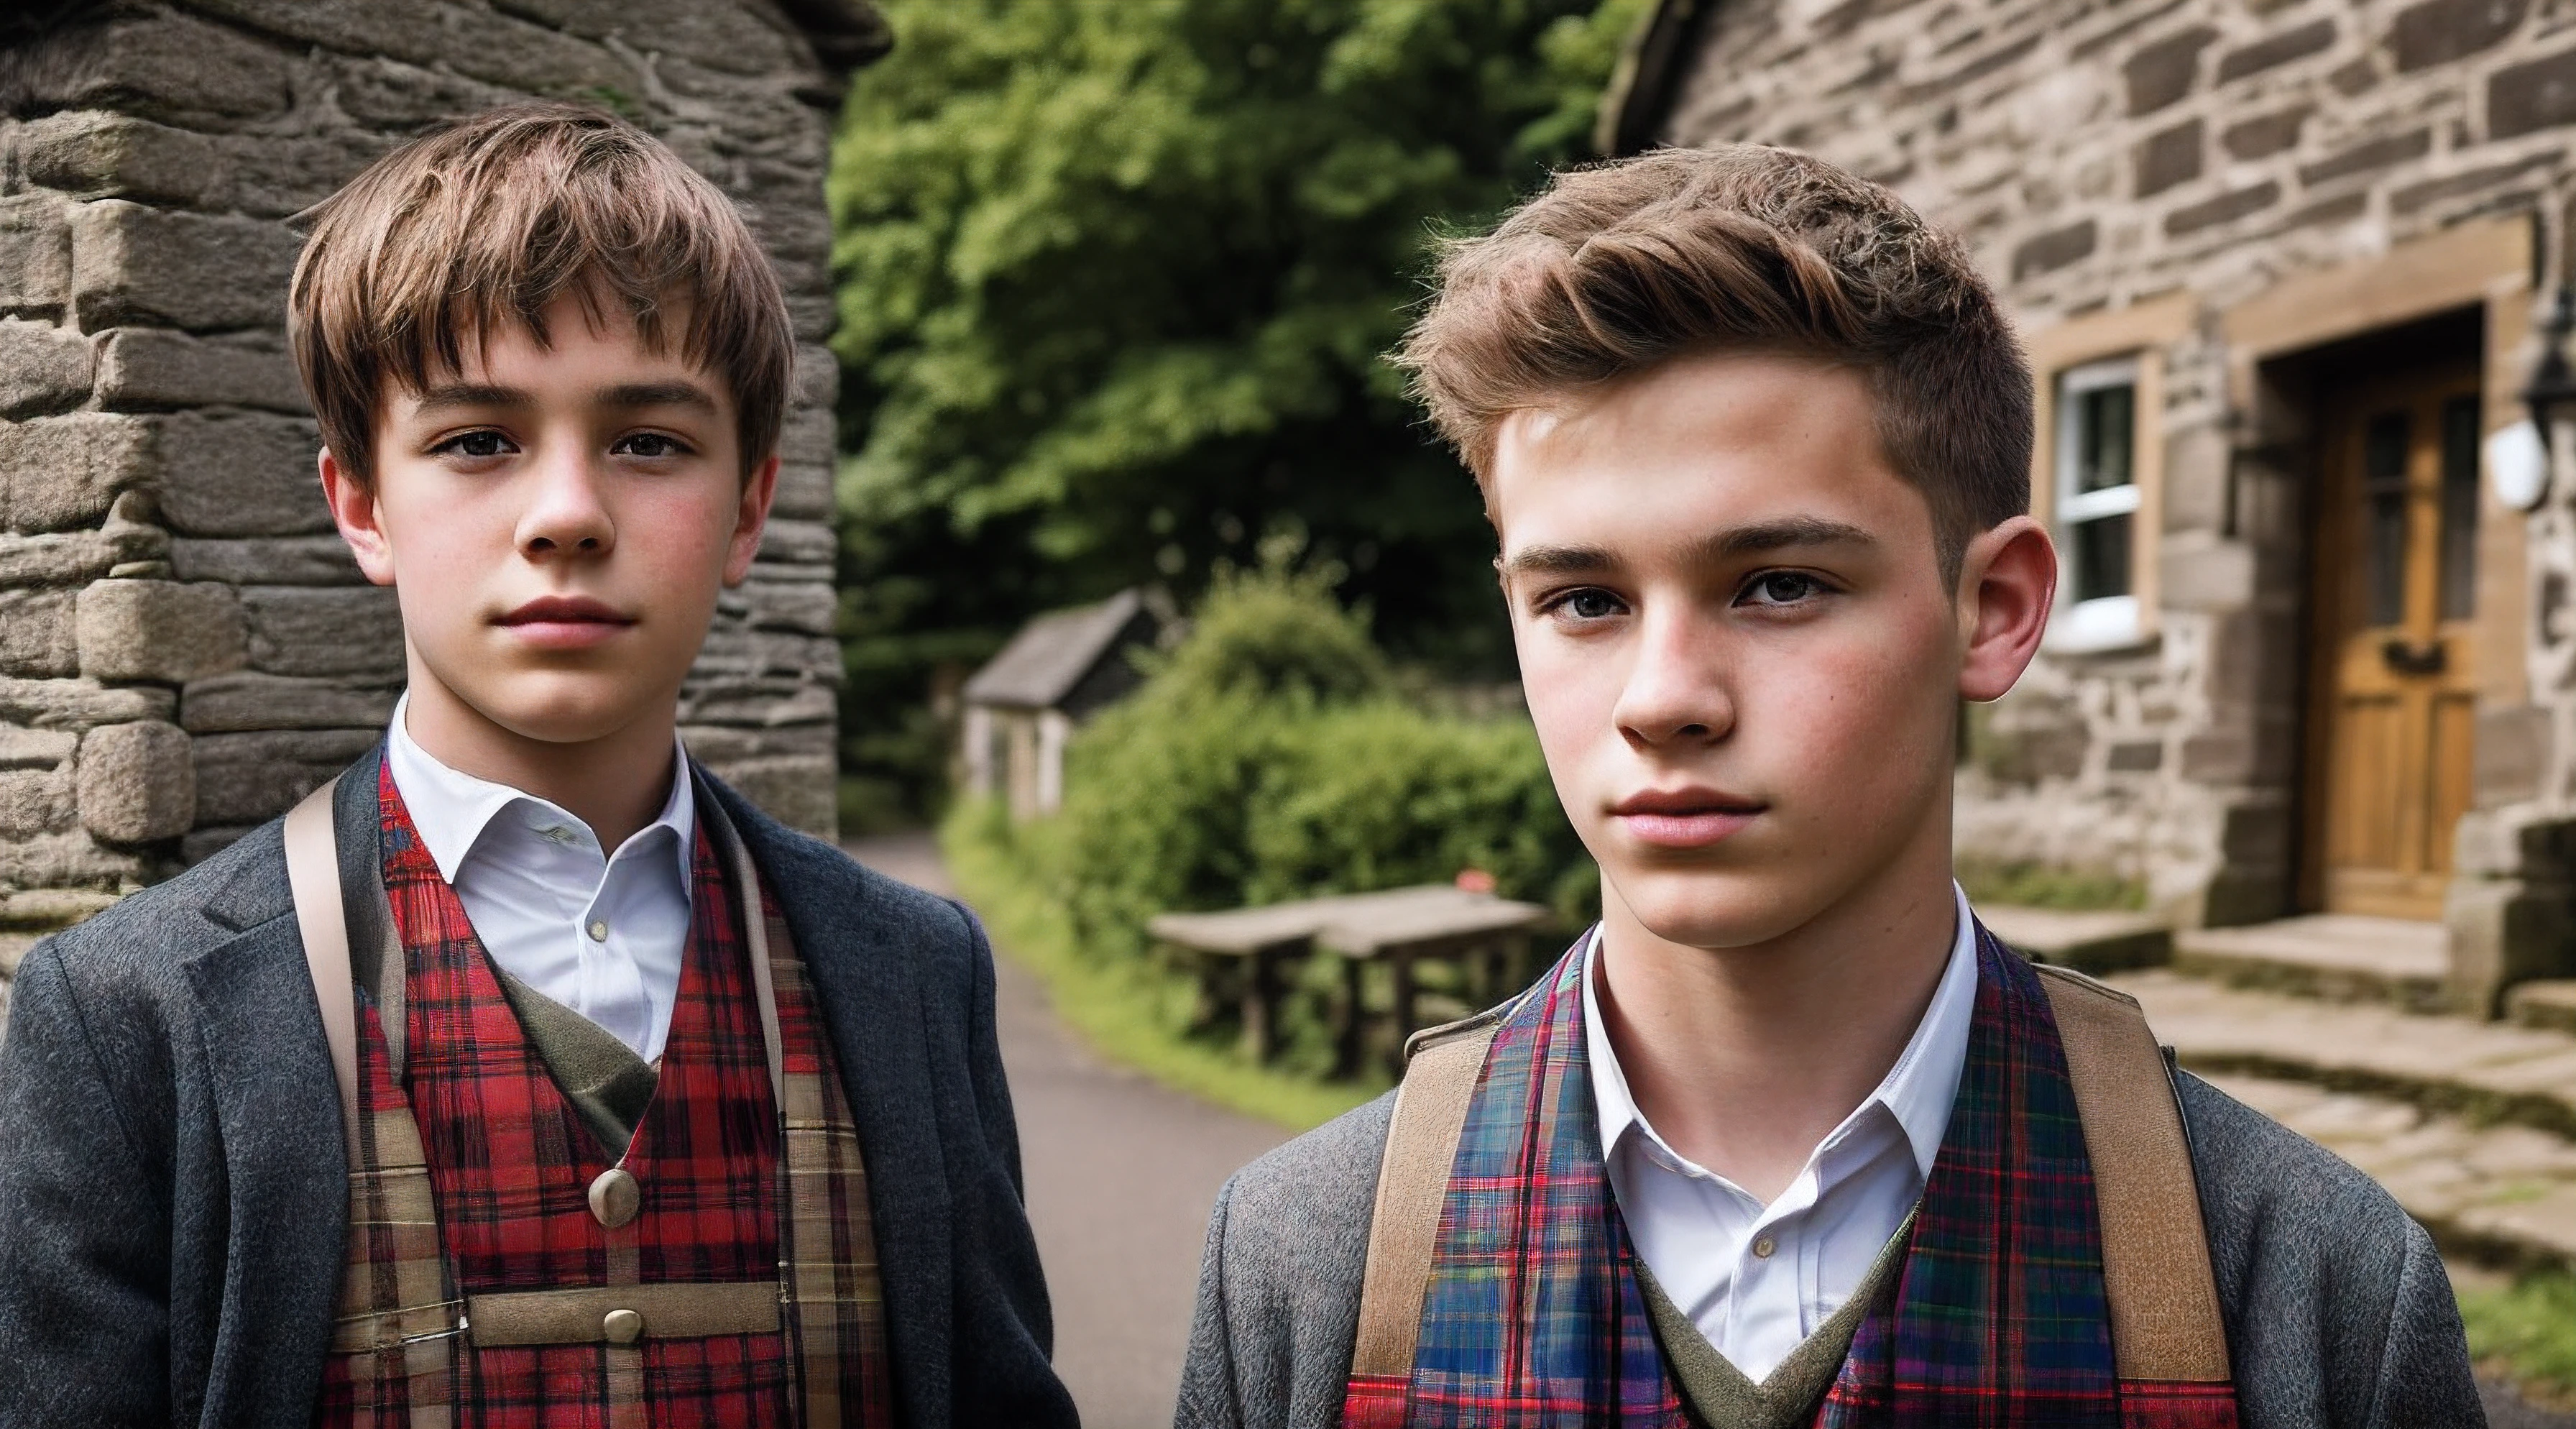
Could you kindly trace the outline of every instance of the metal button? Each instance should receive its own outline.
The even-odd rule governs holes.
[[[1773,1255],[1777,1248],[1776,1242],[1773,1238],[1766,1236],[1756,1240],[1751,1247],[1755,1258],[1767,1259]]]
[[[621,1308],[609,1311],[603,1318],[602,1329],[605,1340],[614,1345],[631,1345],[641,1339],[645,1330],[644,1320],[640,1313],[632,1309]]]
[[[598,942],[604,942],[609,932],[609,926],[605,921],[595,919],[588,924],[586,931],[592,940]]]
[[[620,1228],[632,1222],[640,1211],[640,1185],[634,1176],[622,1167],[613,1167],[596,1177],[588,1189],[588,1205],[595,1218],[605,1227]]]

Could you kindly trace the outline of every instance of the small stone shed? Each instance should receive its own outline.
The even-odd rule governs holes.
[[[2156,908],[2185,929],[2327,912],[2445,926],[2453,996],[2488,1010],[2505,984],[2576,968],[2576,482],[2563,473],[2533,510],[2500,498],[2487,439],[2525,419],[2541,316],[2576,268],[2576,5],[2541,0],[1660,0],[1602,117],[1606,148],[1754,140],[1803,148],[1885,182],[1964,238],[2017,315],[2037,372],[2035,512],[2052,525],[2067,563],[2057,626],[2022,688],[1974,722],[1956,822],[1963,853],[2119,872],[2145,881]]]
[[[858,0],[36,0],[0,11],[0,977],[34,937],[204,856],[281,810],[376,739],[404,677],[401,632],[392,593],[364,585],[333,532],[313,476],[316,435],[282,342],[284,288],[300,239],[287,220],[405,137],[437,121],[526,96],[577,99],[616,109],[655,131],[738,200],[780,265],[799,332],[799,369],[775,517],[749,582],[723,600],[710,643],[682,698],[685,736],[710,764],[788,822],[828,836],[834,827],[833,359],[822,343],[833,321],[822,176],[845,74],[888,48],[882,18]]]
[[[1061,804],[1063,753],[1074,729],[1085,718],[1133,690],[1143,679],[1131,656],[1158,645],[1175,624],[1173,612],[1161,593],[1131,588],[1096,604],[1038,615],[964,685],[961,751],[965,788],[977,795],[1006,792],[1013,817],[1023,819],[1054,811]]]

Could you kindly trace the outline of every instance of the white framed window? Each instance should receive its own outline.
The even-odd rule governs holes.
[[[2139,642],[2144,628],[2135,577],[2142,501],[2139,466],[2140,360],[2133,355],[2075,366],[2058,373],[2053,404],[2054,484],[2052,508],[2061,561],[2058,601],[2047,642],[2051,648],[2072,652],[2113,649]]]

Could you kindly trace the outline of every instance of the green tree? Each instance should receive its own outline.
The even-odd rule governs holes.
[[[1247,563],[1262,537],[1286,533],[1334,568],[1396,656],[1489,675],[1509,670],[1508,638],[1487,566],[1491,543],[1466,476],[1429,438],[1383,355],[1410,320],[1436,231],[1484,222],[1560,163],[1580,157],[1598,96],[1642,0],[883,0],[898,48],[854,81],[830,174],[844,385],[845,765],[907,782],[916,800],[941,761],[922,698],[935,670],[981,659],[1030,613],[1156,579],[1190,596],[1221,562]]]

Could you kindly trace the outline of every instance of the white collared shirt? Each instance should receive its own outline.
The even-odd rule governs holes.
[[[691,920],[691,867],[695,833],[694,798],[684,750],[675,745],[671,790],[658,818],[606,855],[588,824],[550,801],[454,770],[433,757],[407,733],[407,694],[394,713],[386,751],[390,774],[424,846],[461,902],[476,934],[495,962],[522,981],[600,1025],[649,1062],[661,1056],[677,992]]]
[[[1798,1176],[1770,1205],[1670,1149],[1637,1109],[1602,1022],[1596,988],[1600,938],[1597,928],[1585,950],[1584,989],[1588,1055],[1607,1170],[1633,1244],[1660,1287],[1717,1351],[1758,1384],[1847,1300],[1919,1198],[1944,1138],[1964,1065],[1978,979],[1969,903],[1954,883],[1956,929],[1947,966],[1919,1026],[1879,1087],[1814,1149]]]

